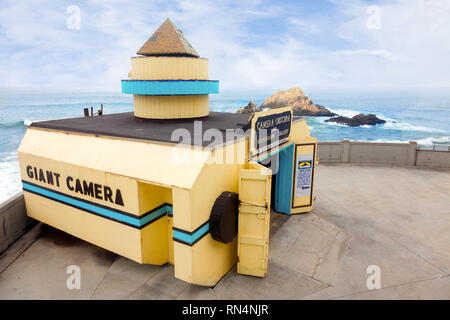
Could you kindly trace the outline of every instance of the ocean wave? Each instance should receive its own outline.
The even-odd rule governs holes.
[[[123,97],[122,100],[118,99],[109,99],[111,100],[106,99],[102,100],[93,100],[85,99],[87,100],[64,101],[55,102],[53,101],[42,101],[37,103],[34,101],[29,103],[21,101],[22,102],[14,102],[3,105],[9,108],[26,107],[30,108],[31,107],[36,108],[41,107],[60,108],[58,107],[65,108],[70,108],[76,106],[92,106],[96,107],[96,106],[100,107],[100,104],[106,104],[110,106],[123,105],[132,105],[132,100],[128,97]]]
[[[13,128],[25,126],[29,126],[34,121],[28,120],[24,120],[20,121],[5,123],[0,123],[0,128]]]
[[[409,143],[410,140],[401,140],[383,139],[370,140],[364,139],[358,140],[360,141],[367,142],[371,142],[388,143]]]
[[[398,121],[394,119],[387,117],[382,114],[377,114],[378,117],[386,121],[386,123],[376,126],[383,129],[405,131],[414,131],[436,133],[446,133],[446,131],[441,129],[415,125],[405,122]],[[347,109],[329,109],[333,112],[341,116],[348,117],[350,118],[356,115],[364,112]],[[347,127],[346,125],[342,125],[331,122],[324,122],[329,118],[325,118],[319,120],[319,121],[328,125],[336,125],[340,126]],[[372,128],[375,126],[362,125],[361,128]]]
[[[13,151],[8,153],[1,158],[1,162],[13,162],[18,161],[18,158],[17,151]]]
[[[440,137],[433,137],[425,138],[417,140],[417,143],[421,145],[433,145],[446,144],[450,144],[450,136],[444,136]]]
[[[332,112],[337,114],[340,116],[348,117],[350,118],[356,115],[365,112],[359,111],[358,111],[347,109],[341,109],[337,108],[335,109],[331,108],[327,108]]]
[[[392,130],[409,131],[433,132],[440,133],[445,133],[445,130],[443,130],[435,128],[429,128],[429,127],[413,125],[409,123],[404,122],[400,122],[390,119],[385,119],[387,122],[379,127],[386,129]]]
[[[344,124],[333,122],[325,122],[326,119],[320,119],[319,122],[321,122],[327,125],[332,126],[341,127],[350,128],[350,127]]]
[[[20,178],[19,165],[17,160],[15,161],[0,162],[0,203],[6,200],[13,195],[20,191],[21,187]]]
[[[358,141],[373,142],[394,143],[407,143],[410,141],[416,141],[418,145],[449,145],[450,143],[450,136],[443,136],[439,137],[431,137],[419,139],[407,139],[403,140],[393,139],[378,139],[374,140],[362,139]]]
[[[20,127],[25,125],[24,122],[25,121],[15,121],[17,122],[1,123],[0,124],[0,128],[11,128]]]

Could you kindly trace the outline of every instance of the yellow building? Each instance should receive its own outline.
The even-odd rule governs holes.
[[[28,215],[38,220],[99,246],[140,263],[160,265],[172,263],[176,277],[190,283],[207,286],[214,286],[238,260],[238,273],[263,277],[267,272],[270,212],[275,211],[287,215],[311,211],[313,205],[314,171],[316,163],[316,139],[311,137],[304,119],[294,119],[290,108],[275,109],[251,115],[209,112],[209,94],[218,93],[218,81],[210,81],[208,75],[208,60],[201,58],[170,20],[166,20],[131,60],[130,79],[122,81],[122,91],[134,95],[134,112],[38,122],[29,127],[19,148],[19,160]]]

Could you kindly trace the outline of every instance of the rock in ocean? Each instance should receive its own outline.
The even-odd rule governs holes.
[[[262,111],[262,108],[259,108],[257,104],[252,100],[248,103],[248,105],[247,106],[240,108],[237,112],[237,113],[250,114],[257,112]]]
[[[261,109],[270,108],[292,107],[295,116],[325,116],[329,117],[337,115],[321,105],[315,105],[308,96],[304,94],[303,90],[299,87],[294,87],[287,90],[279,90],[261,104]]]
[[[341,124],[344,124],[353,127],[355,127],[363,125],[371,125],[382,124],[386,122],[385,120],[379,118],[375,115],[373,114],[369,114],[365,115],[361,113],[351,118],[340,116],[333,118],[331,118],[324,121],[327,122],[333,122]]]

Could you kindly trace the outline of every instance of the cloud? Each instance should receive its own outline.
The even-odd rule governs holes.
[[[130,58],[166,18],[170,17],[200,54],[210,59],[210,78],[221,80],[221,91],[231,93],[242,91],[271,91],[296,85],[304,87],[376,86],[446,86],[450,78],[450,65],[447,60],[450,55],[450,2],[442,0],[428,1],[412,0],[382,1],[378,2],[357,0],[275,2],[267,0],[241,1],[174,0],[134,1],[129,0],[43,1],[20,0],[0,3],[0,35],[1,49],[0,86],[46,86],[50,88],[78,88],[96,90],[120,90],[120,80],[126,78],[130,67]],[[81,30],[70,30],[66,28],[67,7],[75,3],[81,8]],[[367,28],[368,10],[369,5],[377,5],[380,10],[380,29]]]
[[[358,49],[356,50],[341,50],[333,52],[333,54],[338,55],[344,56],[349,55],[365,55],[379,57],[392,61],[396,61],[400,59],[399,58],[391,52],[384,49],[373,50],[365,49]]]

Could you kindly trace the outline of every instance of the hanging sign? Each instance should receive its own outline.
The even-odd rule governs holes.
[[[288,140],[290,136],[292,124],[292,107],[286,107],[284,108],[279,108],[255,113],[251,121],[251,129],[250,152],[252,156],[257,156],[264,152],[279,146]]]

